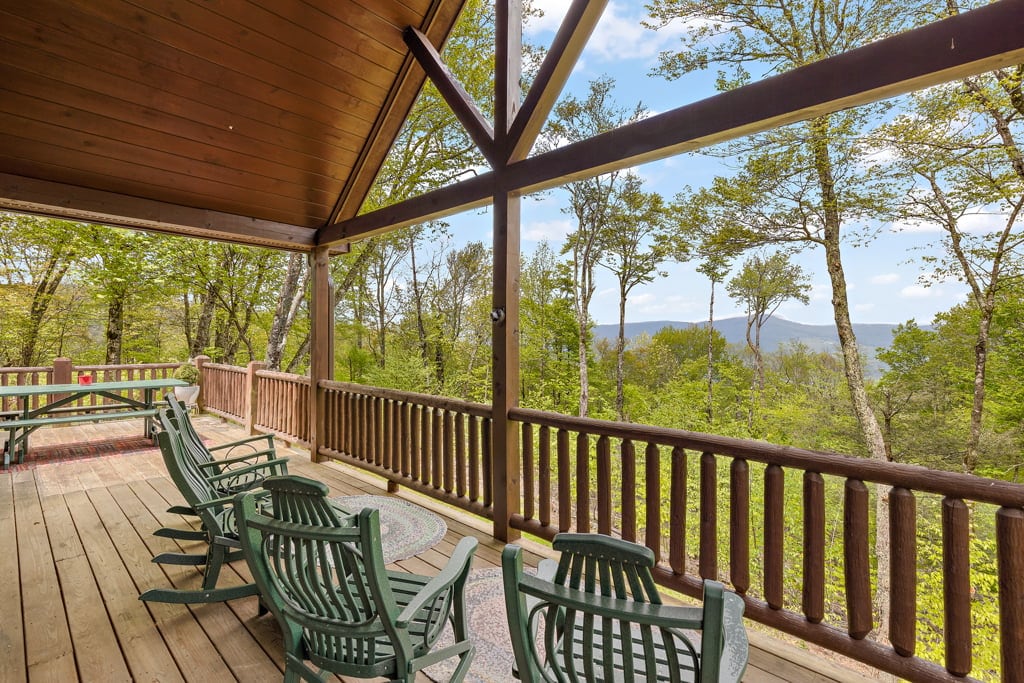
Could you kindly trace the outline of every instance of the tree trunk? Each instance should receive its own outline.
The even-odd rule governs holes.
[[[212,330],[216,304],[215,290],[216,284],[210,283],[203,297],[198,318],[196,324],[195,331],[189,351],[189,355],[193,358],[203,354],[210,345],[212,337]]]
[[[106,340],[105,363],[109,365],[118,365],[122,363],[123,336],[124,322],[124,299],[122,295],[110,300],[108,306],[106,332]]]
[[[304,297],[304,290],[302,283],[306,259],[304,254],[294,251],[289,258],[286,274],[278,300],[272,325],[268,336],[265,362],[268,370],[279,370],[289,332],[293,324],[301,303]]]
[[[624,361],[625,335],[624,328],[625,324],[626,292],[620,285],[618,332],[616,344],[616,412],[618,421],[625,421],[624,406]]]
[[[713,381],[714,359],[714,315],[715,293],[715,281],[712,277],[709,308],[708,329],[707,362],[707,397],[706,412],[709,429],[713,423]]]
[[[45,316],[56,292],[69,267],[73,253],[64,254],[56,253],[48,261],[42,277],[34,291],[30,309],[29,324],[22,339],[20,355],[20,366],[34,366],[36,346]]]
[[[887,461],[887,451],[882,430],[872,409],[865,385],[859,350],[850,315],[845,275],[841,257],[841,221],[835,189],[835,183],[828,147],[828,117],[813,120],[810,125],[815,166],[820,184],[824,223],[823,245],[825,250],[827,267],[832,287],[832,301],[837,332],[843,356],[845,374],[854,409],[870,458],[881,461]],[[890,591],[889,573],[890,551],[888,501],[889,487],[879,484],[876,488],[876,551],[877,585],[875,606],[879,616],[879,634],[888,634]]]

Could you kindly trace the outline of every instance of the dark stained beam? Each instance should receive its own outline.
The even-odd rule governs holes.
[[[0,209],[70,220],[174,234],[185,234],[201,238],[298,251],[309,251],[313,246],[314,230],[308,228],[215,211],[198,209],[134,197],[7,174],[0,174]]]
[[[527,157],[601,16],[607,4],[607,0],[574,0],[563,20],[552,44],[509,131],[509,138],[513,144],[507,163],[519,161]]]
[[[495,163],[494,130],[468,94],[444,63],[436,49],[422,33],[413,27],[408,27],[404,32],[404,40],[419,63],[482,153],[493,167]]]
[[[608,132],[599,136],[514,163],[502,173],[499,190],[526,193],[558,186],[570,181],[644,163],[847,108],[854,107],[956,79],[1024,62],[1024,0],[1000,1],[729,92],[723,93]],[[328,226],[317,234],[320,244],[357,237],[423,221],[414,213],[430,209],[427,218],[435,218],[487,204],[497,182],[487,174],[428,194],[361,216],[349,222]]]
[[[361,239],[384,233],[396,228],[424,222],[456,213],[490,205],[496,184],[494,172],[488,172],[450,186],[426,193],[321,229],[318,233],[318,241],[322,244],[332,243],[354,239]]]

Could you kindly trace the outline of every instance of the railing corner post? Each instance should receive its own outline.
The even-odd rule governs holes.
[[[258,361],[249,361],[247,368],[246,393],[245,420],[245,428],[249,434],[254,434],[257,416],[258,400],[258,383],[256,373],[266,367],[266,363]]]
[[[194,358],[194,363],[199,372],[199,380],[200,392],[197,398],[197,409],[200,413],[205,410],[205,405],[206,393],[205,388],[206,384],[204,372],[204,365],[211,361],[210,357],[205,355],[201,355]]]
[[[73,363],[70,358],[61,357],[54,360],[53,369],[53,373],[51,381],[52,384],[67,384],[71,383]]]

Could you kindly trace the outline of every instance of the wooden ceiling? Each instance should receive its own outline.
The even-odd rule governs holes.
[[[425,78],[402,39],[405,27],[416,27],[436,46],[443,44],[466,0],[0,0],[0,208],[294,249],[311,249],[318,228],[355,215]]]

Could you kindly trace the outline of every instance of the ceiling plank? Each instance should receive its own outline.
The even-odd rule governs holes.
[[[216,211],[193,208],[7,174],[0,174],[0,209],[65,219],[160,232],[190,235],[203,238],[298,251],[309,251],[313,245],[314,231],[307,228]]]
[[[655,160],[844,109],[862,105],[956,79],[1024,62],[1024,0],[1001,1],[721,94],[513,164],[500,171],[486,174],[320,230],[316,239],[320,245],[344,239],[353,239],[484,205],[495,188],[522,193],[536,192],[579,179]],[[423,218],[415,215],[417,209],[425,212]]]

